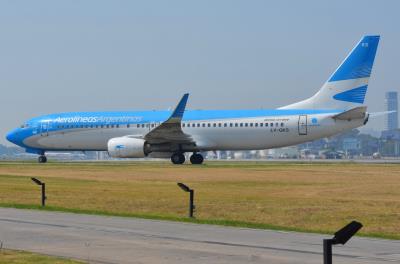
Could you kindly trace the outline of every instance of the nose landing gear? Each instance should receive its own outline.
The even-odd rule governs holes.
[[[38,162],[41,163],[46,163],[47,161],[47,157],[44,155],[40,155],[38,158]]]

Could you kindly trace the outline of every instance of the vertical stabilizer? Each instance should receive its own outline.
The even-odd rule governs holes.
[[[373,65],[380,37],[378,36],[364,36],[323,86],[315,95],[305,100],[280,108],[281,109],[348,109],[363,105]]]

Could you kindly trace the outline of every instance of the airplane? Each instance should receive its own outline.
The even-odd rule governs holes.
[[[26,149],[28,153],[39,154],[38,162],[44,164],[47,160],[45,153],[49,151],[107,151],[112,158],[142,158],[147,157],[170,158],[173,164],[184,164],[186,152],[192,153],[189,160],[193,164],[203,164],[204,158],[200,152],[222,150],[257,150],[284,147],[334,135],[338,133],[365,125],[370,117],[364,101],[380,37],[372,35],[363,37],[315,95],[305,100],[275,109],[251,110],[185,110],[189,95],[185,93],[173,111],[137,111],[115,112],[74,112],[45,115],[28,120],[24,124],[8,133],[6,137],[9,141]]]

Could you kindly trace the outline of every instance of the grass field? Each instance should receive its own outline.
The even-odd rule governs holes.
[[[400,239],[400,164],[310,163],[207,162],[204,166],[175,166],[162,162],[78,163],[50,163],[46,164],[26,163],[4,163],[0,164],[0,206],[7,206],[25,208],[34,208],[40,201],[40,188],[29,179],[34,176],[46,182],[49,210],[57,210],[145,217],[178,220],[184,220],[187,213],[187,195],[176,186],[176,182],[183,182],[194,188],[197,210],[195,214],[198,222],[290,230],[320,232],[332,232],[352,220],[358,220],[364,224],[361,234],[371,236]]]
[[[23,264],[27,263],[44,264],[75,264],[84,263],[82,262],[74,261],[61,258],[47,256],[21,251],[10,250],[6,250],[2,249],[1,251],[0,249],[0,264]]]

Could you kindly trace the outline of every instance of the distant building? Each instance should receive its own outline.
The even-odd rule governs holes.
[[[386,110],[389,111],[396,111],[396,112],[388,114],[386,117],[386,130],[394,130],[398,129],[398,97],[397,92],[393,91],[386,93],[385,98]]]
[[[354,137],[355,138],[344,138],[342,141],[342,149],[347,152],[352,151],[356,151],[360,149],[360,141],[359,139]]]

